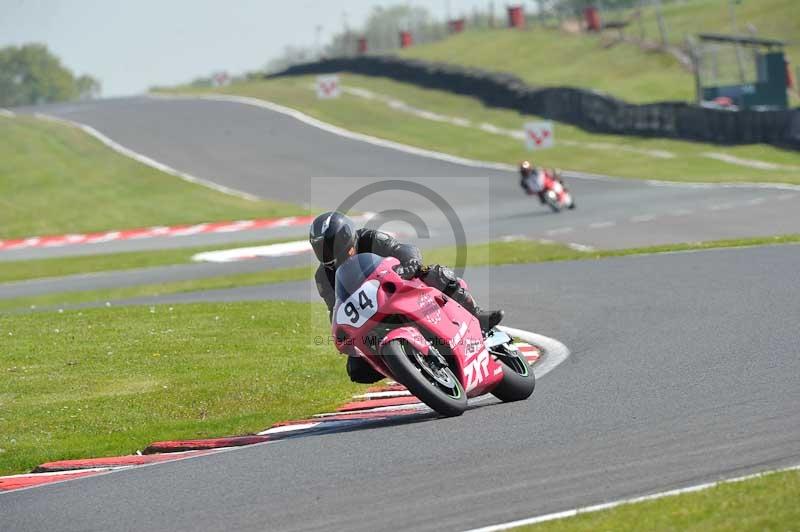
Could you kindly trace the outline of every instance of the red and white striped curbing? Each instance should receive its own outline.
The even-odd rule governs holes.
[[[314,216],[293,216],[288,217],[248,220],[213,222],[190,225],[162,226],[111,231],[83,234],[75,234],[48,236],[39,236],[21,239],[0,240],[0,251],[7,251],[32,248],[49,248],[119,241],[145,239],[159,237],[177,237],[213,233],[229,233],[252,230],[285,227],[305,226],[313,222]]]
[[[208,454],[209,450],[203,449],[201,450],[193,450],[178,454],[167,455],[161,454],[145,455],[139,454],[123,456],[85,459],[65,460],[49,462],[40,465],[34,469],[33,473],[40,473],[86,469],[107,468],[119,468],[137,466],[173,460],[179,458]],[[184,449],[176,449],[176,451],[184,451]],[[216,448],[221,448],[224,446],[219,446]]]
[[[142,454],[114,457],[55,461],[42,464],[29,474],[0,477],[0,493],[110,472],[116,470],[204,455],[230,448],[268,442],[296,435],[309,434],[352,427],[371,422],[388,420],[406,416],[423,415],[430,416],[434,412],[414,397],[401,384],[391,382],[368,388],[366,393],[354,396],[352,401],[341,406],[335,412],[319,414],[310,419],[293,420],[275,423],[269,429],[254,435],[188,440],[154,442],[146,448]],[[541,352],[538,347],[525,343],[516,344],[532,365],[540,359]]]
[[[61,471],[49,473],[32,473],[0,477],[0,493],[60,482],[73,479],[96,475],[112,471],[112,468],[96,468],[90,469],[67,471]]]

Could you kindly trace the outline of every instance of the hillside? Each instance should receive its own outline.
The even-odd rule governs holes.
[[[644,51],[636,44],[618,43],[608,47],[617,32],[609,32],[605,36],[577,34],[534,26],[525,31],[474,29],[439,42],[415,47],[400,52],[401,56],[454,63],[513,73],[533,84],[543,86],[563,85],[590,88],[608,93],[631,102],[648,102],[670,100],[691,100],[695,97],[693,76],[671,54]],[[678,45],[686,35],[701,32],[730,32],[728,0],[693,0],[664,5],[664,15],[671,42]],[[797,14],[797,0],[748,0],[737,7],[737,18],[740,29],[752,25],[760,36],[787,40],[796,39],[800,32],[800,18]],[[656,40],[658,35],[655,17],[651,7],[643,15],[646,40]],[[788,59],[800,65],[800,41],[796,41],[787,48]],[[633,24],[627,32],[631,36],[639,36],[639,27]]]

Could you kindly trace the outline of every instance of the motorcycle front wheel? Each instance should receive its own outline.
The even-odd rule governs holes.
[[[557,195],[554,191],[550,190],[545,194],[546,201],[549,207],[556,213],[560,212],[561,207],[560,206]]]
[[[439,367],[435,358],[431,356],[426,356],[403,340],[393,340],[385,345],[381,351],[382,358],[398,382],[404,385],[415,396],[438,413],[449,417],[462,415],[467,406],[467,398],[462,385],[449,367]]]
[[[533,392],[535,388],[535,376],[532,368],[522,353],[515,349],[504,347],[500,350],[491,352],[503,366],[503,380],[490,392],[496,397],[504,402],[520,401],[528,398]]]

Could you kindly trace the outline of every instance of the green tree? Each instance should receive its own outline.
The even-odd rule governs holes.
[[[88,75],[82,75],[75,80],[76,87],[80,99],[93,99],[98,97],[101,92],[101,83],[94,78]]]
[[[70,100],[82,97],[96,97],[100,90],[100,83],[89,76],[82,76],[76,79],[72,72],[61,64],[60,60],[48,50],[46,46],[41,44],[27,44],[19,47],[13,46],[0,49],[0,106],[13,106]]]

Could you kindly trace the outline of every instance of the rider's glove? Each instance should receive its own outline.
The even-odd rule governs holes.
[[[411,259],[404,264],[396,265],[393,269],[400,277],[406,280],[409,280],[415,277],[418,272],[419,272],[421,264],[416,260]]]

